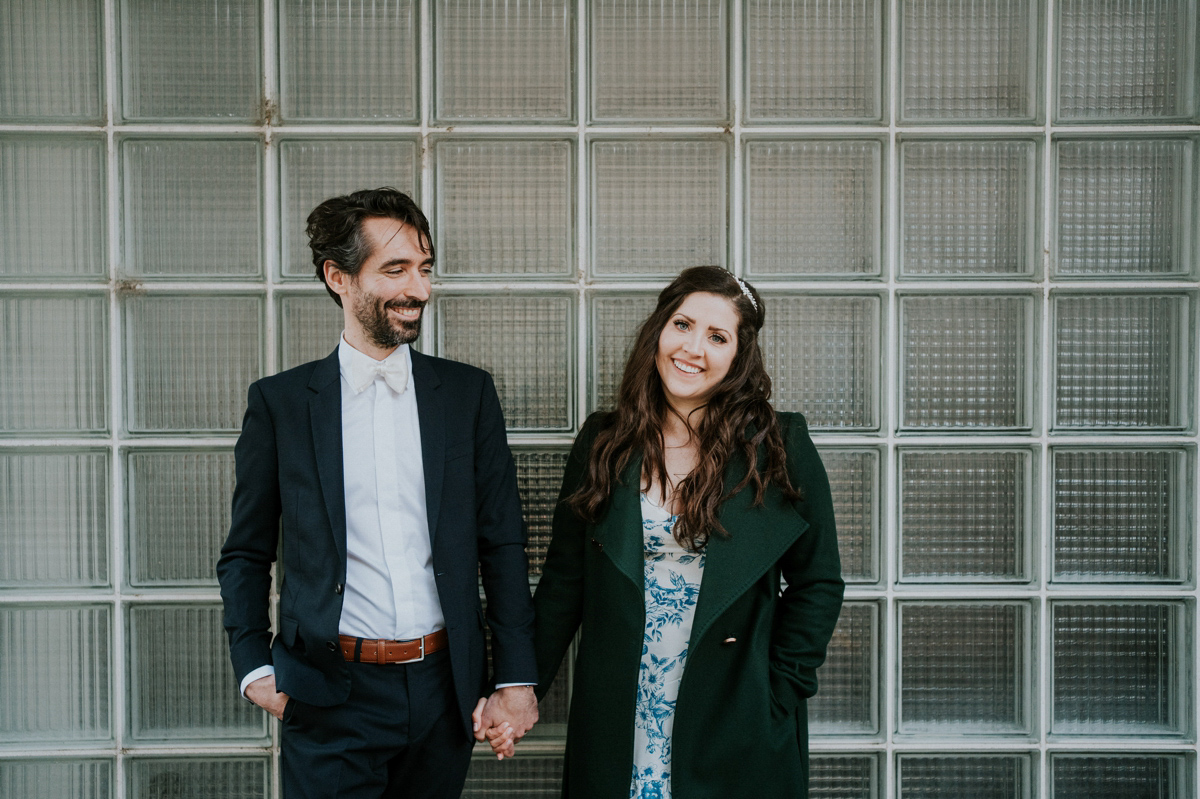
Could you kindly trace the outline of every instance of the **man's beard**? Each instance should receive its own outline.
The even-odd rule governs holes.
[[[394,322],[389,317],[388,308],[423,308],[427,303],[413,299],[395,300],[385,303],[376,295],[364,293],[360,297],[353,310],[355,317],[363,327],[369,339],[376,345],[384,349],[393,349],[402,344],[407,344],[415,341],[419,334],[423,313],[412,321],[399,319]]]

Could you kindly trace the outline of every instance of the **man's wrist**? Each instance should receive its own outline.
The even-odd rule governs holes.
[[[246,694],[246,690],[250,684],[259,679],[269,676],[273,676],[275,672],[273,665],[268,664],[257,668],[248,673],[242,680],[239,687],[240,691],[242,697],[250,701]]]

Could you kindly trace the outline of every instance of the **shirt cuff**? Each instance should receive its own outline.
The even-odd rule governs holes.
[[[534,683],[520,682],[516,682],[512,683],[504,683],[495,685],[496,691],[502,688],[511,687],[515,687],[519,686],[524,687],[533,687],[537,684]]]
[[[243,698],[247,698],[245,692],[248,685],[256,680],[267,676],[274,675],[275,671],[273,665],[264,665],[253,670],[246,675],[242,680],[240,686],[240,692]]]

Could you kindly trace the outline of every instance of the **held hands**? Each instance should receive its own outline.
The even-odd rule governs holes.
[[[487,740],[499,760],[514,756],[515,746],[534,725],[538,719],[537,701],[532,686],[510,686],[496,690],[490,697],[480,698],[472,715],[476,741]]]
[[[276,690],[274,674],[259,678],[247,685],[245,692],[246,697],[252,702],[265,710],[277,719],[282,720],[284,709],[290,697],[286,694]]]

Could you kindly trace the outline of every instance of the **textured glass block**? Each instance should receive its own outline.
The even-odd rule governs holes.
[[[1068,581],[1181,581],[1187,570],[1181,541],[1186,535],[1184,482],[1186,471],[1185,452],[1172,450],[1058,450],[1054,452],[1054,579]]]
[[[810,757],[808,795],[809,799],[876,799],[880,796],[878,781],[878,767],[876,758],[870,755],[851,755],[820,753],[813,753]]]
[[[125,304],[125,342],[127,381],[127,428],[132,432],[185,431],[235,431],[239,429],[248,385],[263,374],[263,309],[261,297],[240,295],[156,295],[132,296]]]
[[[659,141],[603,140],[592,142],[592,273],[599,277],[639,276],[672,278],[682,269],[694,265],[725,265],[727,214],[727,145],[722,141],[709,139],[689,141]]]
[[[416,143],[407,139],[371,140],[285,140],[280,144],[282,199],[282,235],[283,247],[282,272],[285,277],[302,277],[315,281],[315,269],[305,230],[307,217],[316,206],[327,199],[363,189],[391,186],[418,200],[419,170]]]
[[[871,734],[878,731],[878,644],[880,636],[877,605],[872,602],[847,602],[843,607],[827,652],[826,661],[817,671],[819,692],[807,702],[811,733],[816,734]]]
[[[1126,295],[1061,295],[1055,298],[1056,424],[1060,427],[1099,428],[1177,428],[1186,425],[1186,404],[1183,397],[1188,343],[1188,304],[1185,296]]]
[[[39,758],[35,759],[24,759],[0,760],[0,796],[24,799],[109,799],[114,795],[113,780],[113,763],[108,760],[95,760],[85,759],[75,760]]]
[[[899,799],[944,799],[948,797],[969,797],[973,799],[1030,799],[1033,795],[1030,758],[1026,755],[996,755],[992,754],[935,756],[900,754],[898,758]]]
[[[260,143],[255,140],[192,140],[129,140],[122,145],[123,170],[125,270],[131,274],[150,277],[198,278],[249,277],[260,275],[262,229]]]
[[[1030,275],[1037,261],[1036,223],[1037,177],[1036,145],[1030,141],[905,141],[901,146],[902,259],[901,272],[906,275]]]
[[[909,428],[1019,428],[1030,426],[1029,374],[1032,366],[1031,339],[1035,313],[1029,297],[1006,295],[980,296],[941,296],[909,296],[901,298],[901,424]]]
[[[343,121],[416,122],[418,115],[418,64],[420,48],[417,18],[419,3],[414,0],[279,0],[280,26],[280,80],[282,115],[288,121]]]
[[[506,295],[501,296],[441,296],[436,302],[439,356],[476,365],[492,374],[509,430],[570,429],[573,423],[575,298],[567,295]]]
[[[1030,521],[1030,454],[1026,451],[968,451],[943,449],[936,451],[909,451],[900,454],[901,578],[910,581],[1028,580],[1028,556]]]
[[[508,120],[566,122],[574,117],[574,3],[563,0],[509,0],[503,3],[481,3],[476,0],[436,0],[434,28],[435,47],[436,116],[447,121],[504,121]]]
[[[39,134],[36,138],[18,137],[0,137],[0,242],[0,279],[18,277],[74,279],[103,277],[106,273],[105,166],[105,143],[101,137],[61,137]],[[0,7],[0,18],[6,12]]]
[[[873,429],[878,426],[879,370],[879,299],[872,295],[846,296],[768,295],[764,297],[767,321],[759,338],[768,372],[773,379],[772,404],[779,410],[803,412],[810,426],[816,429]]]
[[[511,763],[497,761],[489,752],[478,751],[472,759],[465,788],[462,794],[463,799],[507,799],[512,796],[524,799],[558,799],[561,795],[563,756],[526,754],[517,756]]]
[[[52,606],[0,605],[0,662],[3,666],[3,677],[0,681],[0,743],[27,745],[36,742],[57,745],[70,742],[111,740],[112,733],[111,712],[111,609],[107,606]]]
[[[1188,238],[1193,229],[1190,176],[1193,146],[1189,140],[1063,141],[1057,143],[1057,232],[1055,268],[1058,275],[1127,275],[1160,276],[1187,273]]]
[[[97,121],[103,113],[101,48],[102,4],[101,0],[8,0],[0,6],[0,121]]]
[[[221,605],[136,605],[128,607],[129,662],[128,667],[128,737],[140,742],[199,741],[262,739],[268,734],[267,715],[238,695],[222,621]]]
[[[591,115],[597,121],[647,120],[712,122],[725,120],[728,114],[727,94],[728,24],[727,0],[676,0],[666,3],[655,0],[595,0],[587,4],[590,11],[591,55]]]
[[[574,252],[574,147],[569,140],[471,140],[449,139],[435,144],[437,213],[437,260],[440,274],[459,276],[573,275],[575,271]]]
[[[749,141],[746,146],[746,273],[749,277],[797,275],[874,275],[879,273],[881,144],[876,141],[797,141]]]
[[[902,603],[900,610],[900,733],[1020,733],[1029,726],[1028,702],[1031,636],[1028,605],[1018,603],[973,602],[969,603]]]
[[[1056,4],[1057,58],[1057,118],[1072,121],[1182,119],[1193,113],[1194,65],[1197,38],[1195,0],[1060,0]]]
[[[529,561],[529,576],[540,575],[550,538],[552,517],[556,506],[569,451],[565,449],[529,449],[519,448],[512,453],[516,464],[518,485],[527,533],[526,551]]]
[[[799,120],[856,121],[875,121],[881,117],[882,55],[882,4],[871,0],[795,0],[783,3],[772,0],[748,0],[743,4],[746,63],[745,87],[746,118],[754,122]]]
[[[1128,754],[1107,752],[1102,755],[1068,754],[1050,754],[1051,783],[1053,799],[1096,799],[1100,797],[1119,797],[1123,799],[1191,799],[1194,795],[1193,784],[1189,784],[1188,765],[1183,754]]]
[[[127,471],[129,527],[129,583],[134,587],[216,585],[214,567],[230,523],[230,512],[234,483],[234,459],[232,451],[200,451],[149,450],[130,452],[127,457]]]
[[[271,795],[271,762],[268,758],[235,757],[209,758],[190,757],[186,758],[138,758],[125,761],[128,789],[125,795],[130,799],[230,799],[269,799]]]
[[[109,582],[108,547],[108,514],[109,468],[107,451],[101,451],[24,450],[0,450],[0,588],[18,588],[72,586],[82,587],[105,586]]]
[[[958,0],[902,0],[900,113],[905,120],[926,122],[941,121],[1032,120],[1036,113],[1037,0],[978,0],[969,3]]]
[[[1189,615],[1181,604],[1165,602],[1107,604],[1054,602],[1053,610],[1053,733],[1095,735],[1177,734],[1185,731],[1189,714],[1186,693],[1181,694],[1180,660],[1186,658],[1191,645],[1185,641],[1183,633]]]
[[[589,411],[615,409],[616,395],[632,347],[640,327],[656,307],[657,294],[616,294],[590,297],[589,344]]]
[[[0,433],[35,433],[102,432],[108,429],[109,400],[108,349],[108,301],[104,295],[47,295],[16,293],[0,297]]]
[[[876,582],[879,578],[878,560],[880,497],[880,477],[879,454],[875,449],[859,450],[822,448],[821,457],[827,473],[833,498],[843,579],[849,582]]]
[[[125,119],[231,120],[252,121],[268,116],[262,96],[262,0],[212,0],[180,3],[163,0],[120,0],[120,52]]]
[[[277,326],[279,331],[279,367],[281,371],[328,356],[340,344],[340,336],[344,326],[343,310],[323,290],[320,294],[285,295],[278,298]]]

